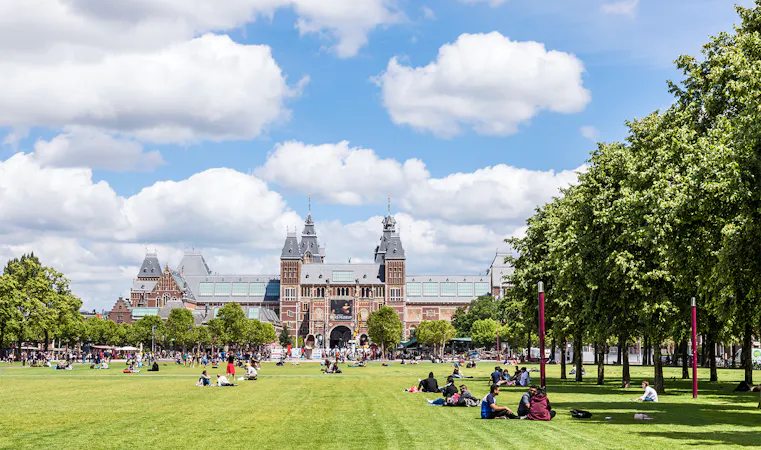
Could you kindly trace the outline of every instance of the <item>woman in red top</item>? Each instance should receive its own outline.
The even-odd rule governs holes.
[[[235,360],[235,357],[231,352],[228,357],[227,371],[225,372],[229,375],[233,377],[232,379],[234,379],[235,373],[235,368],[234,364]]]
[[[551,406],[544,389],[540,389],[536,394],[531,397],[530,404],[530,409],[526,419],[532,420],[549,421],[555,416],[556,412],[552,410]]]

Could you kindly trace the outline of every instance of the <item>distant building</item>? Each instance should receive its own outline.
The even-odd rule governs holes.
[[[173,308],[185,308],[191,311],[197,324],[204,323],[215,316],[219,308],[229,302],[240,303],[247,316],[272,323],[278,328],[285,324],[292,333],[304,338],[308,347],[335,347],[355,338],[360,343],[368,343],[367,322],[369,314],[385,304],[395,309],[403,323],[405,338],[424,320],[450,320],[458,306],[468,305],[477,296],[490,294],[501,297],[507,288],[503,277],[513,271],[504,261],[505,254],[496,254],[487,275],[408,275],[406,269],[406,255],[395,219],[390,212],[383,220],[380,240],[374,251],[373,262],[360,264],[325,264],[325,248],[320,246],[310,209],[300,237],[294,232],[288,232],[280,253],[280,274],[241,275],[213,275],[201,252],[187,251],[175,270],[166,265],[162,270],[156,253],[148,253],[132,286],[129,300],[119,299],[109,314],[110,320],[127,322],[125,314],[128,309],[131,321],[149,315],[158,315],[165,319]]]

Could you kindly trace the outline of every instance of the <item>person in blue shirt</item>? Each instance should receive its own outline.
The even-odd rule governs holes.
[[[506,406],[497,406],[495,397],[499,395],[499,386],[496,384],[491,384],[490,393],[482,400],[481,419],[514,419],[518,417]]]
[[[501,385],[503,380],[502,376],[502,372],[500,368],[499,367],[495,367],[494,373],[493,371],[490,376],[493,384]]]

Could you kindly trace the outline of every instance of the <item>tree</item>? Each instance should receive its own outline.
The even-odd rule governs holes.
[[[274,329],[273,325],[269,323],[265,323],[255,319],[247,321],[244,342],[251,346],[259,346],[273,342],[277,340],[277,336]]]
[[[134,337],[137,343],[141,343],[145,346],[150,348],[152,342],[161,343],[165,341],[167,331],[164,321],[159,316],[153,315],[149,315],[141,318],[132,325],[132,329],[134,330]],[[156,327],[154,334],[153,327]]]
[[[457,331],[451,322],[443,320],[438,320],[434,321],[424,321],[416,328],[416,339],[423,344],[432,346],[435,354],[439,355],[440,358],[443,358],[443,351],[445,344],[457,335]]]
[[[171,310],[166,322],[166,327],[167,337],[182,346],[183,352],[185,352],[188,345],[192,345],[195,341],[195,337],[193,331],[194,323],[194,319],[191,311],[184,308],[176,308]]]
[[[247,323],[247,318],[239,303],[232,302],[227,304],[218,310],[217,317],[221,322],[224,328],[225,344],[239,344],[244,342]]]
[[[403,330],[402,324],[397,312],[391,306],[383,305],[376,311],[372,312],[367,319],[368,333],[372,341],[381,344],[381,353],[385,354],[385,349],[394,347],[401,341]]]
[[[452,318],[452,324],[456,329],[459,336],[465,337],[470,336],[470,330],[472,325],[476,320],[487,319],[498,319],[500,315],[500,305],[498,300],[491,295],[483,295],[473,300],[468,307],[458,307]]]
[[[282,347],[286,347],[293,344],[293,341],[288,328],[286,324],[283,324],[283,328],[278,338],[279,342]]]
[[[496,335],[499,324],[496,320],[488,318],[487,319],[483,319],[473,322],[470,332],[473,344],[478,347],[492,347],[496,345]]]

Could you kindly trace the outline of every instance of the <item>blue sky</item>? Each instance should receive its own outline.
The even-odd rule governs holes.
[[[106,308],[127,291],[147,246],[158,250],[161,261],[176,265],[184,248],[203,248],[214,271],[245,273],[277,272],[277,253],[287,228],[303,221],[308,194],[313,192],[313,209],[321,238],[328,246],[328,262],[361,261],[371,256],[389,192],[398,217],[412,273],[472,273],[485,270],[505,236],[520,235],[522,223],[535,207],[572,181],[597,141],[621,140],[626,134],[624,122],[670,104],[665,80],[680,78],[671,61],[682,53],[697,55],[708,36],[730,28],[737,18],[731,1],[571,0],[505,1],[323,0],[241,0],[233,2],[129,1],[126,9],[79,0],[18,2],[0,16],[0,105],[0,130],[5,136],[0,152],[0,258],[10,258],[30,249],[67,274],[88,308]]]

